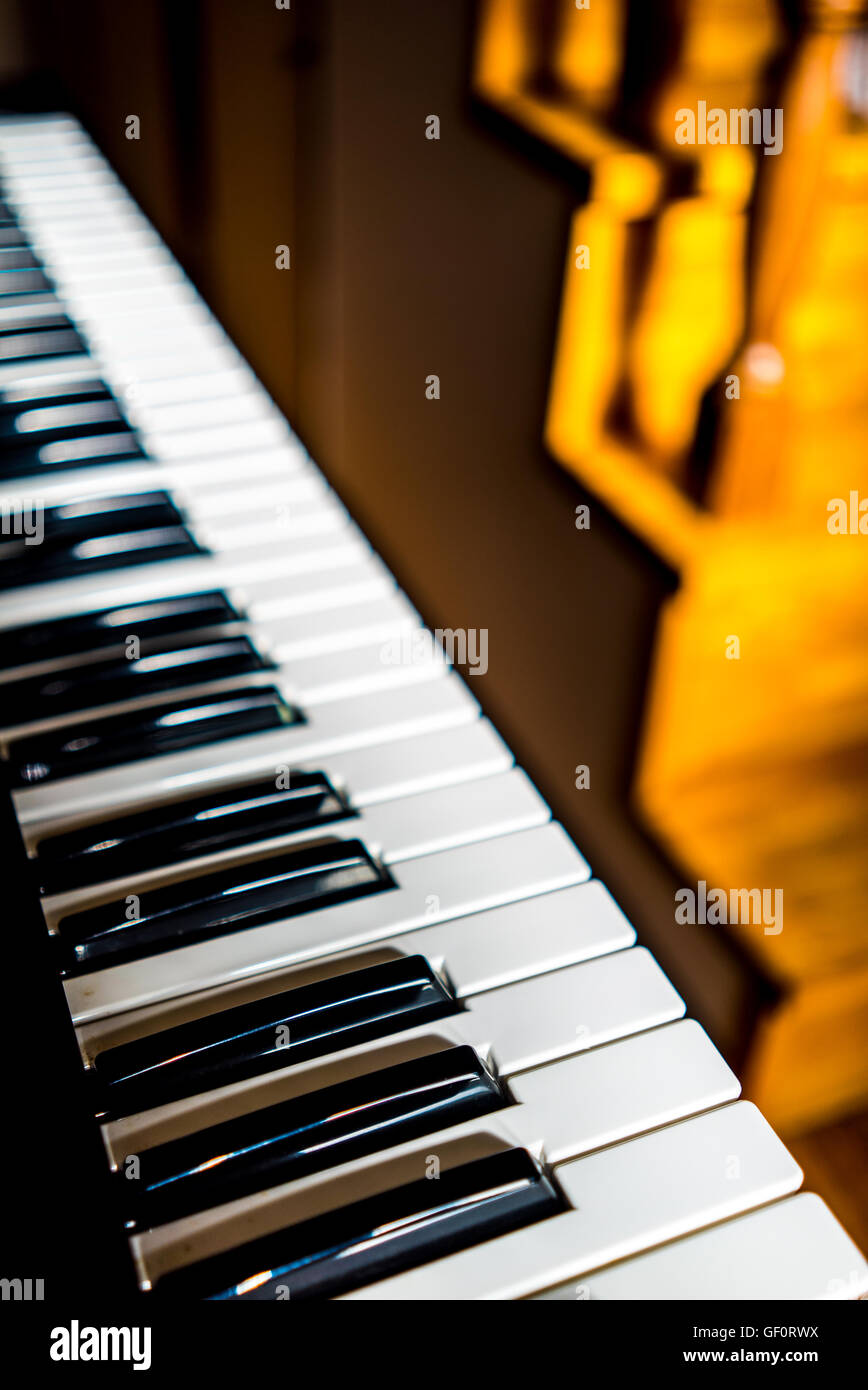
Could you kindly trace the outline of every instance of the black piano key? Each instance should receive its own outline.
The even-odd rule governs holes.
[[[101,382],[61,382],[54,386],[49,382],[40,389],[32,385],[26,389],[0,391],[0,477],[39,475],[66,468],[78,468],[145,456],[140,443],[117,402]]]
[[[135,635],[143,643],[156,639],[224,626],[243,621],[243,616],[222,591],[209,591],[134,603],[46,621],[13,629],[0,629],[0,668],[7,669],[47,660],[53,660],[107,648],[123,650],[128,636]]]
[[[63,918],[58,925],[66,974],[77,974],[144,957],[385,890],[394,886],[389,873],[373,859],[361,841],[347,840],[294,849],[143,892],[138,898],[138,914],[131,921],[126,898],[94,906]]]
[[[21,245],[10,248],[4,246],[0,242],[0,276],[4,272],[28,268],[36,268],[40,267],[40,262],[33,252],[29,247]]]
[[[23,232],[17,223],[12,222],[0,215],[0,247],[7,248],[27,248],[29,244]],[[2,210],[2,204],[0,204],[0,210]]]
[[[95,401],[115,401],[106,383],[99,378],[78,378],[49,375],[32,379],[20,384],[0,386],[0,419],[16,416],[23,410]],[[8,424],[0,427],[8,430]]]
[[[24,679],[0,684],[0,726],[10,727],[126,701],[149,697],[189,686],[206,684],[274,669],[274,665],[260,654],[248,637],[239,635],[196,640],[183,647],[159,644],[134,658],[121,657],[74,666]]]
[[[146,457],[137,436],[128,429],[102,432],[88,433],[80,437],[65,437],[61,435],[56,439],[46,438],[42,444],[22,444],[17,447],[0,445],[0,479],[45,475],[58,471],[107,465]]]
[[[269,838],[327,825],[356,815],[322,772],[292,773],[289,787],[278,787],[274,777],[262,778],[149,810],[89,825],[41,840],[38,849],[37,869],[42,892],[54,893],[147,871],[168,864],[175,864]]]
[[[52,283],[40,268],[5,269],[0,268],[0,302],[7,302],[15,296],[30,294],[46,294],[53,290]]]
[[[5,200],[0,201],[0,225],[5,226],[9,226],[18,229],[18,225],[16,217],[13,211]]]
[[[31,538],[9,533],[0,538],[0,589],[70,578],[99,571],[206,553],[183,526],[183,517],[165,492],[143,492],[115,496],[90,498],[45,509],[36,520],[41,520],[43,533],[40,543],[31,543]]]
[[[525,1150],[511,1148],[443,1171],[436,1180],[425,1177],[311,1218],[164,1275],[155,1288],[158,1295],[174,1301],[209,1300],[269,1301],[280,1299],[331,1298],[559,1214],[567,1207],[551,1178],[540,1170]]]
[[[370,1154],[484,1115],[508,1105],[505,1091],[469,1045],[450,1048],[278,1103],[156,1146],[139,1154],[139,1177],[132,1180],[117,1175],[130,1227],[143,1230]]]
[[[246,1003],[100,1052],[94,1062],[95,1110],[112,1118],[150,1108],[425,1024],[457,1012],[461,1007],[422,955],[392,960]]]
[[[301,712],[287,703],[275,687],[259,686],[244,690],[228,691],[170,702],[79,724],[74,727],[12,742],[8,754],[12,784],[23,787],[227,740],[305,722]]]
[[[118,404],[107,393],[87,400],[72,400],[67,396],[19,405],[14,411],[6,403],[0,410],[0,449],[4,452],[30,442],[34,446],[63,439],[73,439],[95,434],[115,432],[120,427],[126,427],[126,422]]]
[[[9,477],[45,473],[64,468],[78,468],[146,455],[119,405],[103,383],[96,381],[69,381],[52,384],[50,380],[40,388],[36,383],[24,388],[0,390],[0,476]]]
[[[87,349],[83,339],[66,315],[58,314],[41,317],[32,316],[30,322],[26,324],[19,320],[3,321],[0,327],[0,362],[7,364],[14,362],[85,353]]]
[[[35,306],[30,304],[15,304],[4,306],[0,321],[0,339],[29,332],[36,332],[43,329],[62,330],[74,327],[61,300],[55,294]]]
[[[40,557],[53,548],[64,548],[77,542],[85,542],[94,538],[147,529],[183,525],[183,517],[166,491],[144,491],[135,493],[87,498],[46,508],[42,512],[44,536],[39,546]],[[13,553],[21,547],[22,541],[13,534],[4,534],[0,539],[0,562],[7,552]]]
[[[61,580],[128,566],[162,562],[209,553],[196,542],[184,526],[167,527],[138,530],[78,542],[42,555],[37,565],[22,545],[20,554],[7,559],[0,547],[0,590]]]
[[[28,305],[6,306],[0,320],[0,337],[38,330],[42,328],[66,328],[72,326],[63,304],[57,295],[53,295],[49,300],[41,302],[38,306]]]

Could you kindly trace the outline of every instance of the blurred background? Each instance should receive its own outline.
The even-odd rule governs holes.
[[[0,0],[0,106],[8,110],[69,110],[85,123],[432,627],[488,629],[489,669],[468,684],[698,1016],[857,1241],[868,1247],[868,540],[868,366],[868,38],[860,0],[291,0],[143,0],[124,8],[109,0]],[[678,924],[674,893],[701,880],[725,889],[782,889],[784,926]],[[681,114],[717,112],[766,112],[781,145],[678,138]],[[276,247],[290,247],[291,269],[275,269]],[[140,117],[140,140],[126,139],[128,115]],[[425,396],[430,375],[440,377],[440,399]]]

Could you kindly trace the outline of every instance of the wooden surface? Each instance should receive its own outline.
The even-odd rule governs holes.
[[[805,1172],[805,1189],[815,1191],[824,1198],[862,1251],[868,1251],[868,1134],[868,1112],[864,1112],[847,1121],[817,1130],[790,1144],[791,1151]]]

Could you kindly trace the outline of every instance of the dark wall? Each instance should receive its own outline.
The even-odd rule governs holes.
[[[472,104],[469,77],[475,6],[468,0],[293,0],[293,10],[215,0],[180,6],[151,0],[129,7],[93,2],[49,5],[32,39],[36,64],[83,118],[173,247],[432,627],[489,629],[489,671],[468,683],[585,853],[727,1054],[736,1061],[755,987],[724,940],[675,933],[672,894],[680,881],[629,815],[628,795],[656,617],[673,577],[548,458],[540,442],[569,219],[579,186],[517,146],[511,132]],[[142,142],[124,140],[124,116],[142,113]],[[274,246],[291,244],[292,271],[274,269]],[[591,500],[591,529],[575,530],[575,507]],[[426,400],[425,380],[433,372],[441,378],[441,400]],[[590,790],[574,789],[575,765],[590,766]],[[424,138],[428,114],[441,118],[441,140]]]

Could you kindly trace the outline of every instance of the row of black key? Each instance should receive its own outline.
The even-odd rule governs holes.
[[[82,381],[35,380],[24,387],[0,388],[0,480],[47,474],[59,470],[146,458],[145,451],[117,401],[104,382],[96,376]],[[88,354],[87,342],[56,297],[53,286],[8,206],[0,203],[0,365],[39,363],[66,356]]]
[[[508,1103],[508,1094],[471,1047],[449,1048],[245,1115],[146,1150],[140,1181],[119,1187],[130,1227],[146,1228],[488,1113]],[[426,959],[403,958],[261,999],[101,1052],[94,1062],[95,1111],[106,1119],[192,1096],[442,1018],[462,1007]],[[282,1251],[280,1279],[295,1297],[330,1294],[561,1210],[553,1184],[526,1153],[514,1151],[449,1169],[445,1184],[413,1183],[267,1237],[268,1248]],[[390,877],[359,841],[319,843],[142,893],[137,917],[128,921],[125,898],[69,914],[57,926],[67,972],[87,970],[389,889]],[[285,789],[265,779],[45,839],[39,847],[37,866],[43,891],[56,891],[173,863],[345,818],[354,814],[324,773],[295,774]],[[122,610],[107,610],[5,635],[10,660],[45,659],[54,642],[67,656],[89,650],[92,660],[24,680],[31,704],[39,680],[73,681],[106,679],[116,664],[97,655],[122,640],[130,626],[144,627],[158,644],[178,635],[179,623],[241,618],[223,595],[213,593]],[[167,1277],[162,1292],[175,1297],[276,1296],[268,1282],[250,1274],[265,1247],[258,1240]],[[368,1229],[374,1210],[388,1216],[384,1232]],[[489,1169],[513,1173],[514,1181],[493,1183]]]
[[[509,1094],[472,1048],[453,1046],[243,1115],[145,1150],[137,1183],[117,1179],[123,1214],[131,1229],[145,1229],[487,1114],[509,1103]],[[176,1271],[158,1285],[167,1297],[275,1298],[277,1286],[295,1297],[326,1296],[553,1214],[563,1207],[553,1183],[527,1153],[516,1150],[450,1168],[441,1180],[410,1183]],[[98,1053],[93,1066],[94,1110],[106,1120],[279,1070],[443,1017],[462,1008],[445,982],[422,957],[396,960],[260,999]],[[358,841],[313,844],[147,891],[139,897],[137,916],[127,919],[127,897],[71,913],[57,924],[67,972],[91,969],[389,889],[391,878]],[[295,774],[284,789],[265,779],[47,838],[39,847],[37,867],[43,891],[56,891],[175,863],[351,816],[353,812],[324,773]],[[129,626],[143,626],[157,645],[178,636],[179,623],[241,618],[222,594],[214,593],[138,606],[133,610],[107,610],[45,625],[47,631],[7,632],[6,647],[11,660],[45,659],[53,640],[68,657],[89,649],[91,660],[25,679],[25,709],[41,691],[32,681],[58,680],[60,697],[69,698],[62,682],[113,680],[116,661],[98,655],[125,638]],[[192,636],[181,627],[184,652]]]
[[[246,617],[222,591],[205,590],[92,611],[0,631],[0,665],[19,677],[0,684],[0,727],[6,728],[7,775],[13,786],[23,787],[305,722],[303,714],[272,684],[259,684],[272,667],[241,629]],[[4,565],[25,568],[34,580],[81,566],[135,563],[148,548],[153,558],[200,552],[166,493],[143,493],[120,498],[101,498],[51,509],[45,544],[22,556],[23,544],[4,561],[5,542],[0,541],[0,588]],[[29,724],[62,720],[32,735],[26,731]],[[99,714],[100,706],[119,705],[117,712]]]
[[[507,1087],[471,1046],[446,1046],[309,1091],[155,1145],[138,1155],[135,1183],[122,1164],[117,1177],[118,1202],[129,1230],[144,1231],[288,1182],[324,1172],[464,1122],[480,1119],[513,1103]],[[228,1299],[330,1296],[554,1215],[566,1206],[553,1181],[527,1152],[515,1148],[466,1162],[258,1238],[166,1275],[156,1287],[166,1297]],[[97,1112],[109,1118],[181,1099],[443,1018],[461,1009],[448,986],[422,957],[407,957],[279,993],[101,1052],[93,1068]]]

